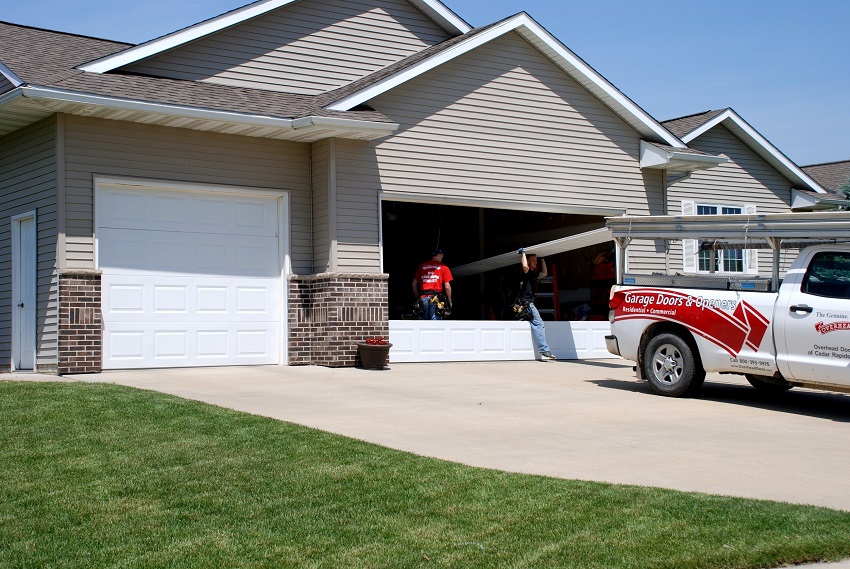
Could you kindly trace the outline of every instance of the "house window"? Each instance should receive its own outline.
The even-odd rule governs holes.
[[[735,249],[731,250],[719,250],[715,252],[715,265],[713,269],[714,272],[723,272],[742,273],[745,271],[744,262],[744,253],[742,249]],[[697,204],[696,209],[697,215],[715,215],[719,212],[723,215],[743,214],[743,207],[701,204]],[[698,270],[702,272],[711,272],[711,251],[698,250]]]

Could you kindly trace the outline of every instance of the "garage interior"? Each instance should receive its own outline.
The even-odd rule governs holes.
[[[382,206],[383,271],[389,275],[388,294],[390,320],[412,319],[414,299],[411,284],[418,265],[429,258],[434,248],[445,250],[443,261],[450,269],[528,247],[604,227],[604,217],[598,216],[406,202],[384,200]],[[536,302],[544,320],[607,320],[608,294],[613,281],[614,244],[610,242],[545,256],[553,283],[540,283],[538,292],[552,292],[552,296],[540,295]],[[450,320],[513,320],[509,307],[517,291],[521,273],[519,254],[511,266],[455,278],[452,283],[453,309]]]

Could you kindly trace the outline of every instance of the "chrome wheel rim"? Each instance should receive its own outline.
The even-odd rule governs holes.
[[[656,349],[653,355],[652,362],[653,375],[658,382],[672,386],[681,380],[684,370],[684,358],[681,352],[672,344],[663,344]]]

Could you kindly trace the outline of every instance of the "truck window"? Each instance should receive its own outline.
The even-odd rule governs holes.
[[[821,252],[814,256],[803,281],[802,291],[809,294],[834,298],[850,299],[850,253],[840,252]]]

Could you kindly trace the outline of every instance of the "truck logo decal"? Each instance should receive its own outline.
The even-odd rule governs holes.
[[[737,356],[745,344],[756,352],[771,322],[746,301],[697,297],[680,292],[662,289],[643,288],[617,292],[612,303],[615,308],[615,320],[643,319],[676,322],[724,349],[732,356]]]
[[[816,331],[822,334],[826,334],[833,331],[840,330],[850,330],[850,322],[837,322],[825,323],[821,321],[814,325]]]

